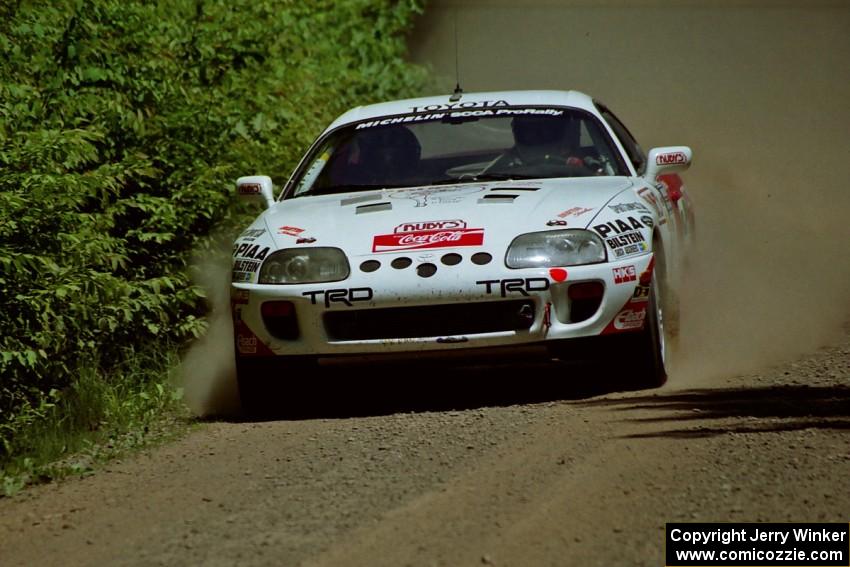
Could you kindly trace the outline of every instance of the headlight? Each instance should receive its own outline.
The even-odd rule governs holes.
[[[607,255],[604,244],[600,237],[590,231],[577,229],[571,230],[548,231],[524,234],[515,238],[509,247],[506,257],[506,265],[510,268],[525,268],[559,266],[569,266],[599,263],[607,260]]]
[[[329,282],[342,280],[348,277],[350,270],[345,254],[339,248],[321,247],[312,248],[285,249],[274,252],[264,261],[260,271],[258,283],[263,284],[295,284]]]

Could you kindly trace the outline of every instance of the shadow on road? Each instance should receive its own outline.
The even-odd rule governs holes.
[[[501,407],[522,404],[544,403],[565,400],[580,400],[624,389],[611,375],[585,365],[548,362],[533,364],[496,364],[461,366],[422,361],[400,365],[343,367],[301,380],[287,379],[285,387],[269,388],[270,403],[267,411],[258,415],[238,416],[235,421],[286,419],[345,418],[384,415],[396,413],[465,410],[486,407]]]
[[[850,429],[850,387],[838,386],[776,386],[772,387],[717,389],[702,389],[621,399],[604,399],[581,402],[585,406],[608,407],[625,413],[650,410],[663,413],[658,417],[626,418],[633,422],[676,425],[676,428],[626,436],[632,438],[671,437],[686,438],[706,437],[734,433],[751,433],[801,430],[810,428],[843,430]]]

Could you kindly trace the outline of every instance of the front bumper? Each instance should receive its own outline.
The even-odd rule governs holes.
[[[653,264],[651,253],[622,261],[560,269],[508,269],[494,261],[487,265],[438,266],[436,273],[429,277],[420,276],[414,266],[403,270],[394,270],[388,263],[379,270],[367,273],[353,267],[351,275],[343,282],[297,285],[265,285],[234,282],[230,288],[237,353],[242,357],[280,355],[375,355],[424,351],[458,351],[473,348],[521,346],[642,329],[647,287]],[[291,302],[298,331],[284,338],[264,321],[261,305],[273,301]],[[569,298],[570,285],[598,281],[603,290],[598,309],[576,321],[577,303]]]

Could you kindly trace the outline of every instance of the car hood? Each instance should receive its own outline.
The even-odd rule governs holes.
[[[429,186],[293,198],[278,202],[263,214],[263,221],[277,248],[308,246],[332,246],[341,248],[350,256],[362,256],[395,252],[417,251],[437,248],[441,251],[454,248],[492,250],[506,247],[517,234],[563,228],[586,228],[590,223],[616,195],[635,185],[629,177],[593,177]]]

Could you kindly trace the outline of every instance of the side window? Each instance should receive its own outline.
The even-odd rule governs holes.
[[[638,174],[641,175],[646,171],[646,156],[642,149],[628,130],[616,116],[608,109],[601,105],[597,105],[604,119],[615,133],[623,146],[629,158]]]

